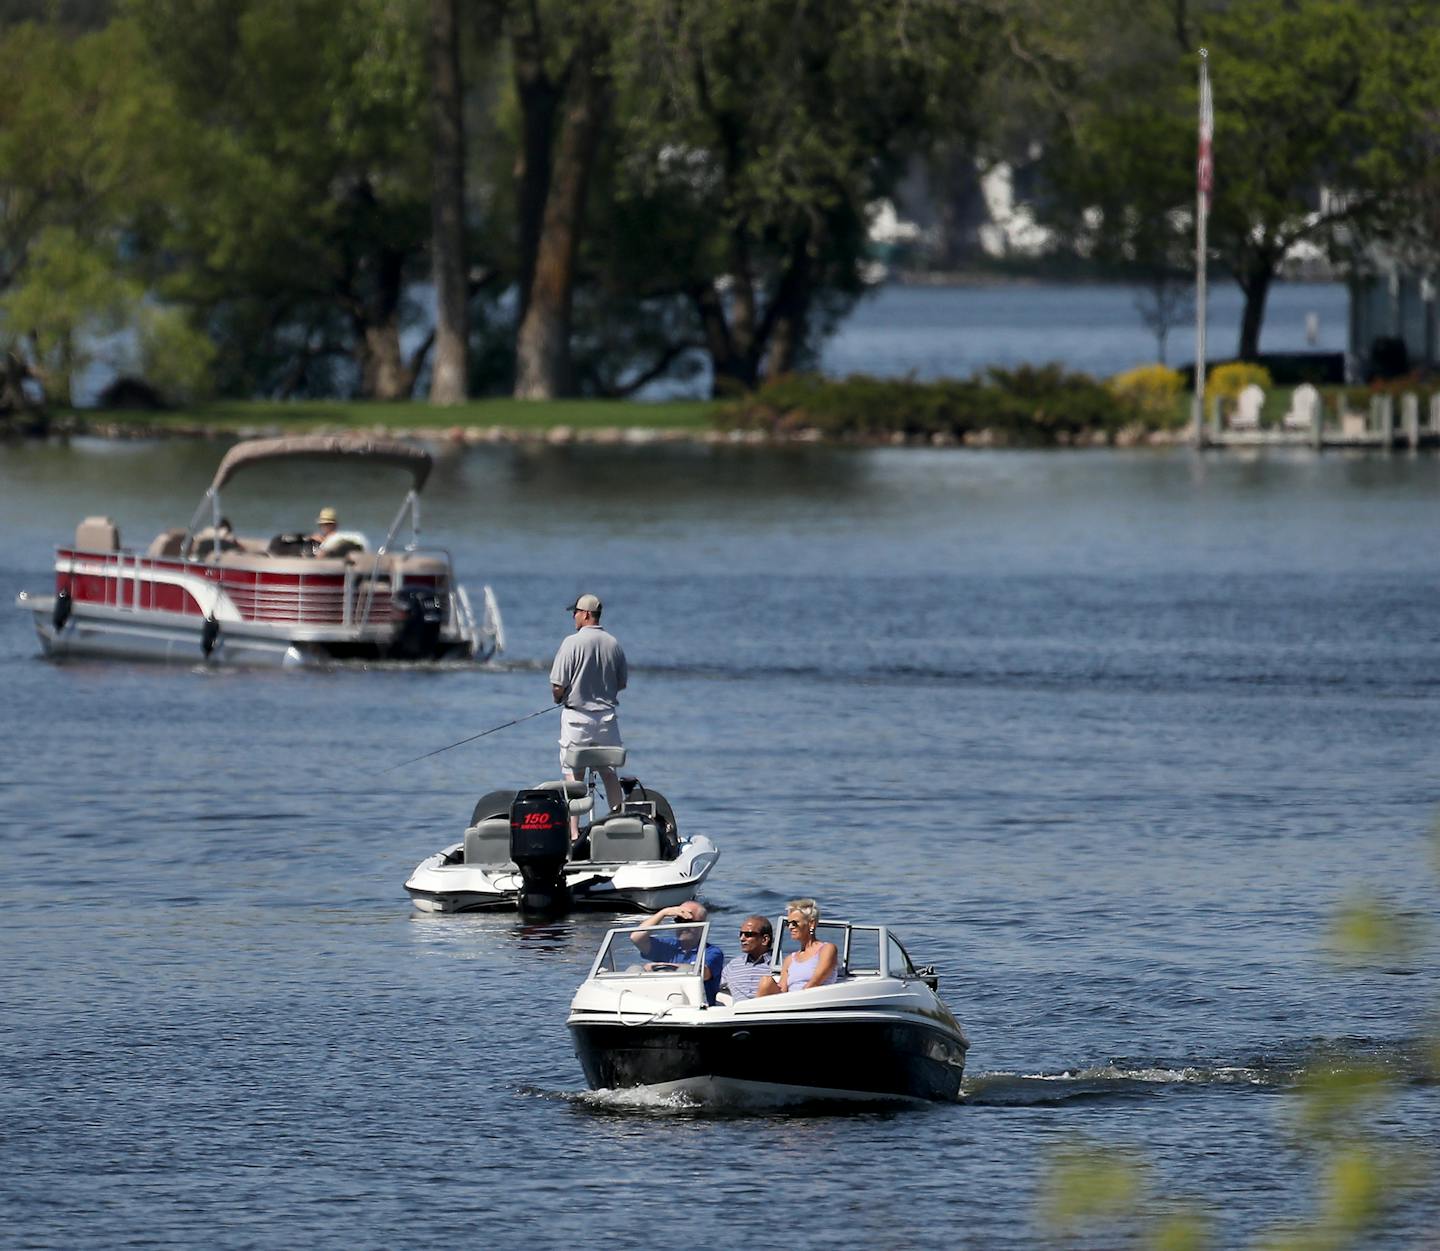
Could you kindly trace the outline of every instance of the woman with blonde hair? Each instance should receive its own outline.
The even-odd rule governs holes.
[[[836,979],[838,954],[835,944],[818,940],[816,929],[820,916],[819,906],[813,898],[790,900],[787,905],[784,923],[799,948],[784,959],[778,985],[772,977],[763,978],[756,997],[832,984]]]

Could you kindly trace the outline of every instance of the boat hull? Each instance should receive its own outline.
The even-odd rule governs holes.
[[[736,1016],[714,1025],[573,1020],[568,1024],[588,1084],[595,1089],[654,1088],[658,1094],[682,1092],[699,1097],[772,1096],[780,1099],[907,1100],[953,1102],[960,1098],[965,1056],[965,1045],[952,1032],[917,1018],[845,1021],[842,1014],[830,1012],[809,1019],[769,1022]]]
[[[679,856],[673,861],[621,863],[574,861],[566,865],[565,876],[569,891],[568,910],[650,913],[692,899],[719,857],[719,851],[708,837],[699,834],[683,840]],[[454,862],[462,846],[458,844],[424,860],[404,885],[416,908],[427,913],[467,913],[493,911],[514,911],[519,907],[522,881],[515,869],[497,869]]]
[[[207,620],[193,614],[134,610],[76,602],[57,627],[54,596],[23,595],[18,606],[30,610],[42,649],[49,658],[97,658],[255,667],[291,667],[351,660],[389,660],[394,630],[386,626],[367,631],[331,631],[229,621],[220,623],[207,640]],[[469,639],[442,636],[431,654],[417,659],[428,661],[483,659]]]

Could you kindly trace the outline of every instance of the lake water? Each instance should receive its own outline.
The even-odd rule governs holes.
[[[885,284],[870,290],[824,344],[819,363],[821,371],[836,378],[858,373],[880,376],[966,377],[989,368],[1057,362],[1069,369],[1101,378],[1159,359],[1157,341],[1136,310],[1137,288],[1111,284],[1077,283],[930,287]],[[1343,352],[1347,349],[1348,293],[1341,283],[1276,283],[1271,292],[1260,346],[1263,352]],[[1213,361],[1232,358],[1237,346],[1242,304],[1239,288],[1227,281],[1212,285],[1207,303],[1208,358]],[[1193,311],[1186,310],[1184,323],[1171,328],[1164,358],[1173,365],[1195,360]],[[648,385],[640,394],[650,399],[709,394],[710,376],[707,368],[689,382],[666,380]],[[88,406],[115,375],[102,359],[81,372],[75,380],[75,403]],[[422,306],[430,306],[434,295],[423,285],[413,292]],[[416,327],[405,337],[406,351],[413,350],[424,332]],[[95,345],[119,352],[126,344],[124,338]],[[1308,337],[1312,317],[1315,337]]]
[[[882,286],[860,302],[823,348],[822,371],[837,377],[859,372],[883,376],[911,374],[920,379],[969,376],[988,368],[1057,362],[1069,369],[1101,378],[1160,359],[1155,334],[1146,328],[1136,308],[1136,287],[1081,283],[945,287]],[[1262,352],[1343,352],[1347,350],[1348,292],[1342,283],[1277,283],[1270,293],[1260,347]],[[1207,302],[1207,356],[1211,361],[1230,359],[1236,353],[1242,309],[1241,293],[1232,281],[1213,283]],[[1173,366],[1195,360],[1193,304],[1169,334],[1164,358]]]
[[[1433,931],[1381,969],[1339,969],[1324,954],[1334,910],[1360,891],[1427,921],[1438,903],[1430,840],[1440,768],[1440,461],[1432,457],[1113,451],[667,448],[477,448],[441,458],[426,498],[427,537],[450,547],[468,584],[492,583],[507,618],[511,651],[499,667],[269,674],[45,662],[21,613],[0,617],[0,681],[9,711],[0,766],[0,1178],[6,1246],[390,1248],[411,1243],[562,1248],[603,1242],[1009,1248],[1047,1245],[1038,1209],[1055,1150],[1080,1141],[1147,1160],[1155,1195],[1208,1209],[1218,1246],[1234,1246],[1312,1210],[1314,1161],[1294,1080],[1326,1048],[1354,1048],[1398,1074],[1368,1122],[1397,1150],[1440,1141],[1440,1088],[1419,1073],[1440,990]],[[576,591],[596,590],[633,666],[622,714],[633,770],[672,798],[683,826],[712,834],[724,853],[705,891],[726,947],[741,917],[813,893],[831,917],[893,924],[972,1035],[965,1105],[852,1113],[719,1113],[588,1093],[562,1023],[607,919],[422,918],[401,889],[416,861],[457,837],[477,793],[551,775],[554,727],[537,719],[396,773],[382,769],[548,704],[546,669]],[[0,602],[48,585],[51,550],[86,512],[108,512],[134,544],[189,516],[222,452],[219,443],[0,446]],[[332,502],[347,526],[383,531],[393,493],[268,473],[226,502],[241,532],[296,529]],[[1417,1246],[1440,1217],[1433,1185],[1366,1245]]]

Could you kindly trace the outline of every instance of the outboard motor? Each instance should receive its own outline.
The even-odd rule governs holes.
[[[437,655],[444,618],[444,608],[439,595],[434,589],[426,587],[405,586],[396,593],[395,600],[400,610],[400,617],[390,648],[390,657],[408,660],[427,659]]]
[[[520,791],[510,807],[510,854],[522,875],[522,886],[518,902],[521,913],[556,914],[569,906],[569,893],[565,883],[564,870],[570,843],[568,802],[564,791],[549,789]]]

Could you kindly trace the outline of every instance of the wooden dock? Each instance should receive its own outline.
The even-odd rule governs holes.
[[[1219,397],[1213,397],[1208,421],[1202,431],[1200,446],[1223,448],[1294,448],[1408,451],[1440,448],[1440,393],[1431,396],[1423,411],[1418,394],[1408,393],[1400,397],[1398,416],[1394,395],[1372,396],[1367,412],[1354,412],[1339,396],[1331,413],[1321,404],[1307,430],[1261,425],[1237,427],[1234,416],[1225,414]]]

